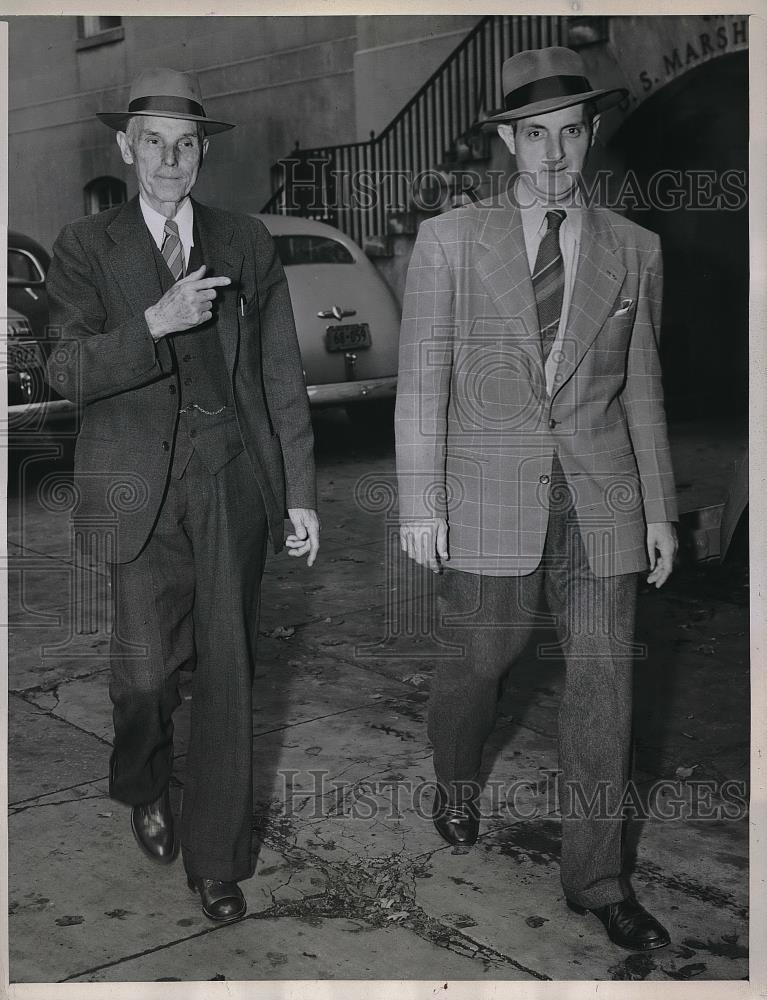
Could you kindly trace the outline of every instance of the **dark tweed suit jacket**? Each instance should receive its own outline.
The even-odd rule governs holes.
[[[136,197],[126,205],[68,224],[57,239],[47,281],[52,324],[60,329],[61,341],[51,353],[48,366],[49,380],[60,394],[84,407],[75,458],[75,481],[79,498],[76,520],[92,527],[118,516],[117,550],[108,557],[118,563],[136,557],[152,530],[167,483],[178,407],[173,355],[167,340],[152,341],[143,312],[159,298],[157,276],[149,235]],[[232,382],[237,419],[254,472],[253,487],[264,498],[274,550],[282,548],[286,508],[316,508],[312,426],[287,284],[271,237],[260,221],[193,203],[206,274],[230,276],[232,284],[218,291],[213,319],[206,324],[211,337],[219,337]]]
[[[561,499],[549,487],[555,450],[574,496],[578,522],[592,569],[598,577],[640,571],[647,567],[646,522],[677,520],[676,499],[666,428],[658,351],[663,267],[658,236],[605,209],[584,209],[578,266],[565,335],[551,396],[546,391],[536,307],[519,207],[506,196],[458,209],[422,223],[410,265],[403,305],[396,419],[400,517],[404,522],[439,516],[449,520],[450,567],[480,574],[517,576],[532,572],[541,561],[550,507]]]

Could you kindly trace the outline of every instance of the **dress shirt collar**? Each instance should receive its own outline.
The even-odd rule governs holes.
[[[526,239],[534,235],[541,239],[547,229],[546,212],[559,207],[567,213],[562,225],[565,230],[573,228],[572,223],[580,229],[580,214],[582,210],[582,203],[579,190],[571,193],[560,205],[542,200],[530,186],[524,175],[517,180],[515,187],[515,199],[520,209]]]
[[[524,240],[528,256],[528,262],[532,271],[540,243],[548,228],[546,212],[558,206],[554,204],[534,201],[530,189],[526,187],[521,192],[518,187],[514,190],[517,195],[516,201],[520,211]],[[570,197],[560,206],[567,213],[560,229],[560,241],[568,265],[570,256],[577,256],[582,230],[582,205],[578,198]],[[517,185],[521,184],[524,179],[519,179]]]
[[[188,195],[182,203],[172,221],[178,225],[179,235],[185,255],[185,259],[188,263],[190,248],[194,245],[193,232],[194,213],[191,199]],[[139,199],[143,217],[157,246],[161,249],[164,238],[166,217],[156,211],[140,194]]]

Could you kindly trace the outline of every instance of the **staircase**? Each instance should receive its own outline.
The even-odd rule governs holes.
[[[491,158],[490,135],[478,127],[480,122],[504,107],[499,73],[504,60],[517,51],[567,43],[568,17],[491,15],[483,17],[382,132],[366,141],[309,148],[296,148],[272,172],[283,180],[261,211],[268,214],[287,214],[313,218],[341,228],[372,256],[385,257],[392,253],[391,236],[415,234],[419,215],[433,214],[461,201],[478,197],[476,180]]]

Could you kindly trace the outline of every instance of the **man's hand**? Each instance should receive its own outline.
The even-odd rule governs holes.
[[[157,340],[169,334],[190,329],[212,318],[212,303],[216,296],[216,287],[230,285],[231,279],[225,276],[205,278],[206,265],[202,265],[199,269],[178,280],[154,305],[149,307],[144,313],[152,338]]]
[[[660,589],[672,572],[674,558],[678,548],[678,543],[675,527],[671,522],[657,522],[647,524],[647,547],[651,571],[646,581]]]
[[[400,525],[400,534],[402,550],[419,564],[430,569],[436,573],[440,572],[441,563],[449,560],[448,541],[448,529],[447,520],[440,518],[434,518],[420,522],[411,522]]]
[[[307,566],[311,568],[316,558],[319,547],[319,540],[320,524],[316,510],[310,509],[297,508],[288,510],[288,514],[293,526],[294,534],[289,535],[285,542],[289,556],[302,556],[308,552]]]

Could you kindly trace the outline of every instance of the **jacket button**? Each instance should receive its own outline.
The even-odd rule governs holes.
[[[189,436],[194,439],[197,435],[196,429],[191,429],[189,432]]]
[[[170,385],[169,388],[169,393],[172,395],[176,394],[177,389],[175,385]]]
[[[168,451],[170,449],[170,445],[168,441],[163,439],[162,444],[162,448],[164,451]]]
[[[556,419],[552,418],[549,421],[549,428],[553,430],[557,425],[558,421]]]
[[[539,479],[539,483],[543,485],[545,485],[549,483],[551,478],[547,475],[542,475]]]

